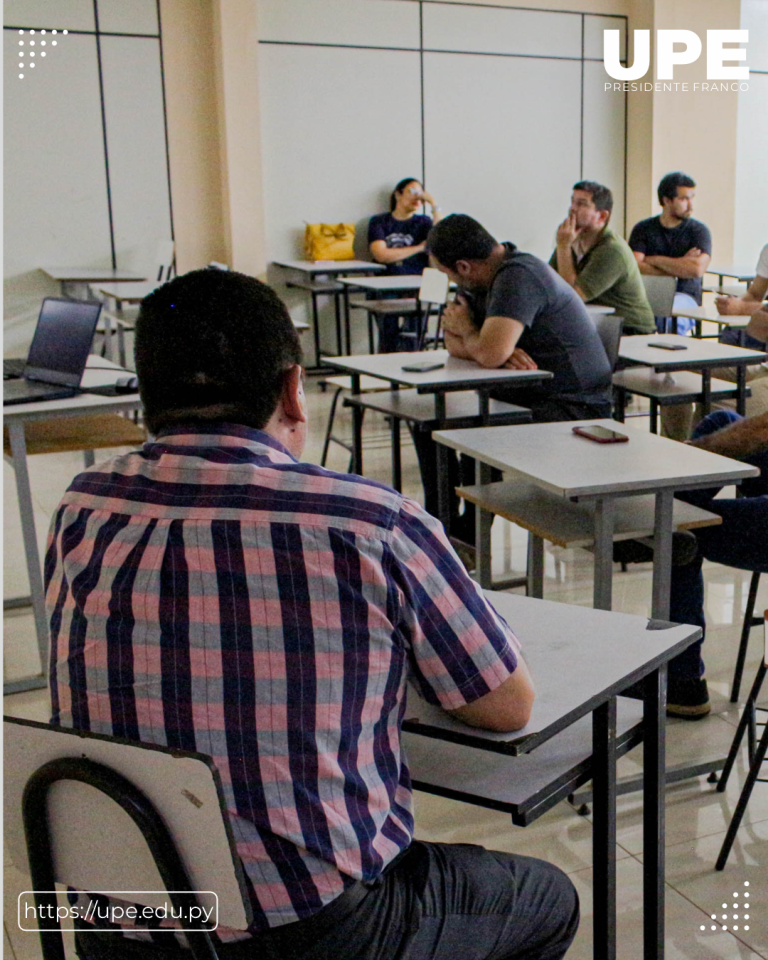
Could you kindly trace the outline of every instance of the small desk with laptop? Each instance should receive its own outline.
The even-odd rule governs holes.
[[[616,769],[617,745],[628,734],[621,709],[637,710],[638,705],[622,701],[617,724],[617,694],[643,677],[646,695],[643,705],[644,770],[643,795],[644,958],[658,960],[664,957],[664,881],[665,877],[664,820],[666,663],[700,636],[699,628],[658,622],[637,616],[600,611],[506,594],[489,593],[489,599],[519,638],[537,690],[529,725],[513,733],[496,733],[469,728],[410,692],[402,730],[415,788],[521,815],[520,823],[529,822],[568,792],[576,778],[594,780],[593,873],[594,905],[594,956],[603,960],[616,957]],[[591,732],[583,726],[591,713]]]
[[[4,380],[4,420],[11,462],[15,475],[24,546],[37,639],[42,665],[46,662],[48,642],[43,586],[27,460],[28,447],[26,429],[30,424],[58,419],[120,413],[140,408],[140,399],[131,373],[103,358],[89,354],[101,307],[100,303],[46,297],[42,307],[22,378]],[[115,445],[121,442],[132,443],[139,431],[126,420],[126,430],[92,438],[94,446]],[[6,684],[6,693],[45,685],[44,678],[38,677]],[[90,449],[88,435],[73,436],[66,449]],[[6,601],[4,607],[27,605],[25,599]],[[42,438],[40,452],[56,449]],[[89,420],[84,425],[104,426],[105,420]],[[99,393],[87,393],[91,389],[103,391]]]

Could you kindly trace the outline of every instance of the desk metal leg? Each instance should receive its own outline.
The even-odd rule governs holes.
[[[706,416],[711,412],[711,372],[708,368],[701,371],[702,379],[702,405],[703,415]]]
[[[595,960],[615,960],[616,956],[616,700],[613,698],[593,711],[593,901],[593,953]]]
[[[594,572],[593,605],[595,609],[611,610],[612,601],[613,545],[613,539],[615,504],[613,498],[598,498],[596,502],[595,515]]]
[[[527,579],[527,596],[535,598],[543,598],[544,552],[544,543],[543,539],[529,531],[528,538]]]
[[[493,514],[477,506],[475,515],[476,523],[475,539],[476,551],[476,574],[478,581],[483,589],[490,589],[492,585],[491,527],[493,520]],[[478,460],[475,464],[475,483],[480,484],[487,484],[491,482],[491,467]]]
[[[654,537],[654,554],[652,600],[652,615],[655,619],[668,620],[670,604],[670,587],[672,554],[673,510],[674,497],[672,490],[660,490],[656,494]]]
[[[347,355],[352,355],[351,334],[350,317],[349,294],[349,287],[344,283],[343,298],[343,307],[345,334],[346,335]]]
[[[40,559],[37,542],[30,483],[28,474],[26,445],[23,423],[10,423],[8,427],[21,521],[25,554],[41,667],[45,671],[48,652],[48,629],[44,601],[44,591]]]
[[[665,742],[667,667],[666,663],[644,680],[643,803],[643,870],[644,960],[663,960],[665,932],[665,822],[664,799],[665,771]]]
[[[401,422],[399,417],[393,416],[391,419],[391,451],[392,473],[392,486],[398,492],[402,492],[401,442],[400,429]]]
[[[362,438],[363,416],[363,411],[361,405],[355,404],[352,408],[353,430],[352,472],[360,476],[363,476]],[[352,373],[352,395],[360,395],[360,375]]]
[[[736,408],[738,413],[742,416],[746,416],[746,366],[740,363],[737,367],[737,391]],[[743,341],[741,345],[743,346]]]

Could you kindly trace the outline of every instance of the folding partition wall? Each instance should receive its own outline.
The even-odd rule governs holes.
[[[44,265],[143,267],[148,254],[152,258],[156,241],[173,236],[162,71],[161,27],[158,0],[4,0],[5,278],[13,278]]]
[[[493,233],[543,257],[551,253],[556,225],[566,215],[572,184],[581,177],[602,181],[613,189],[616,203],[613,223],[623,232],[625,214],[626,98],[603,92],[602,30],[610,27],[626,35],[626,18],[428,0],[262,0],[259,5],[261,115],[266,231],[269,258],[297,256],[304,221],[356,222],[384,209],[388,192],[403,176],[421,177],[446,212],[467,212],[482,221]]]

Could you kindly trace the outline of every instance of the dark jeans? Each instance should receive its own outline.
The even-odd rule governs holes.
[[[378,332],[378,353],[389,353],[401,351],[413,351],[416,347],[416,337],[401,338],[400,333],[405,332],[418,333],[418,317],[412,315],[402,318],[396,315],[380,315],[376,317]],[[377,293],[373,298],[382,300],[397,299],[403,296],[401,291],[385,291]]]
[[[545,397],[538,393],[521,390],[492,393],[493,398],[530,408],[532,413],[532,421],[540,423],[611,417],[610,403],[596,404],[576,402],[552,397]],[[465,504],[464,512],[459,514],[460,498],[454,493],[455,486],[475,483],[475,460],[466,456],[458,457],[450,450],[448,459],[451,496],[451,505],[449,534],[467,543],[474,543],[475,537],[474,525],[475,513],[473,504]],[[425,510],[434,516],[438,516],[438,493],[437,446],[428,432],[413,429],[412,433],[419,462],[424,493]],[[501,479],[501,473],[495,470],[493,479]]]
[[[220,946],[221,960],[557,960],[564,956],[575,935],[579,921],[578,896],[569,878],[553,865],[531,858],[489,851],[475,845],[414,843],[370,888],[363,900],[329,924],[314,917],[256,936],[254,940]],[[153,945],[131,945],[115,934],[86,933],[77,938],[78,954],[84,960],[151,960]],[[189,950],[174,949],[160,956],[189,960]]]
[[[741,486],[742,497],[735,499],[714,499],[720,488],[677,493],[678,498],[720,515],[724,519],[721,525],[696,530],[699,547],[698,556],[689,565],[672,567],[670,621],[705,627],[702,563],[706,559],[739,569],[768,572],[768,450],[744,460],[761,469],[761,477],[744,481]],[[703,639],[692,645],[669,663],[669,676],[676,679],[694,679],[704,675],[704,665],[701,655]],[[740,419],[739,415],[729,410],[719,410],[704,418],[693,431],[693,439],[715,432]]]

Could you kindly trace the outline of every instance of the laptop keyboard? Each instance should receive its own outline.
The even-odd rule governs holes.
[[[24,358],[3,359],[3,380],[22,378],[26,362]]]

